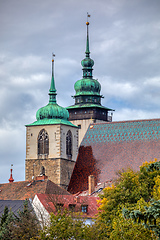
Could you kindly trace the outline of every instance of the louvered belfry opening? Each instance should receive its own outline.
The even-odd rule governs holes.
[[[38,155],[48,155],[49,153],[49,139],[48,134],[45,129],[42,129],[39,134],[38,137]]]
[[[67,132],[66,139],[66,154],[68,158],[68,159],[72,159],[72,134],[70,130]]]

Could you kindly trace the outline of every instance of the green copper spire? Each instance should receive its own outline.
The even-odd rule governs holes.
[[[54,75],[54,59],[55,55],[53,53],[52,62],[52,72],[51,83],[49,91],[49,102],[46,106],[42,107],[37,111],[36,115],[37,121],[36,121],[33,123],[26,126],[30,126],[54,124],[62,124],[71,126],[75,126],[70,122],[68,121],[69,115],[69,114],[68,110],[58,105],[56,101],[56,95],[57,95],[55,86]]]
[[[94,63],[94,61],[90,58],[89,41],[89,25],[88,18],[86,23],[87,29],[86,48],[85,55],[86,55],[84,59],[81,62],[83,74],[83,78],[77,81],[74,86],[76,93],[74,97],[75,99],[75,104],[89,104],[93,103],[99,105],[101,104],[101,100],[102,96],[100,94],[101,86],[99,82],[95,79],[94,80],[92,74]],[[87,12],[87,17],[91,16],[90,15],[89,16]]]
[[[51,85],[49,91],[49,103],[56,103],[56,95],[57,95],[55,87],[54,74],[54,60],[55,54],[52,54],[53,58],[52,56],[52,72]]]

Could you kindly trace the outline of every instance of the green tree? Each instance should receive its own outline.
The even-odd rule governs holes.
[[[12,239],[13,222],[13,220],[14,220],[12,212],[10,212],[7,206],[4,209],[4,213],[2,215],[0,225],[0,240],[4,240],[5,239],[9,240]]]
[[[33,237],[38,236],[39,230],[39,225],[37,220],[35,214],[33,214],[32,209],[28,207],[28,201],[25,201],[23,208],[23,210],[18,212],[18,215],[13,214],[11,211],[9,211],[7,207],[5,207],[4,212],[1,218],[0,229],[0,240],[2,239],[3,240],[5,239],[10,240],[19,240],[17,239],[24,240],[29,240]]]
[[[149,207],[145,206],[143,210],[142,211],[138,210],[129,211],[128,209],[123,209],[123,214],[126,219],[130,219],[134,220],[135,225],[138,221],[140,227],[140,223],[147,229],[152,230],[158,238],[159,240],[160,238],[160,200],[156,201],[152,200]]]
[[[106,231],[106,235],[112,239],[111,237],[117,232],[115,231],[119,232],[119,226],[124,227],[121,229],[128,229],[128,234],[137,227],[130,227],[134,225],[132,220],[129,221],[123,220],[122,213],[122,209],[125,208],[131,211],[135,210],[137,207],[137,203],[140,204],[141,199],[141,205],[146,205],[145,203],[149,203],[152,198],[154,194],[158,194],[159,190],[159,181],[158,181],[160,173],[159,169],[160,163],[155,161],[148,163],[144,163],[140,168],[140,172],[134,172],[133,170],[129,169],[126,171],[119,172],[119,176],[112,186],[105,188],[103,192],[100,196],[101,200],[98,202],[100,203],[98,221],[99,225],[102,223],[107,226]],[[143,234],[146,234],[146,240],[148,235],[147,230],[142,226],[138,226],[138,228],[143,228]],[[151,232],[150,239],[154,239],[154,235],[152,231]],[[154,191],[155,184],[157,186]],[[116,221],[117,225],[114,224]],[[135,230],[133,232],[137,233]],[[125,236],[127,233],[125,231]],[[117,239],[119,237],[117,234]]]
[[[22,211],[18,211],[18,215],[16,216],[15,214],[14,219],[14,226],[12,234],[12,239],[16,240],[18,239],[25,240],[29,240],[33,237],[38,236],[39,230],[40,229],[38,221],[35,215],[32,210],[32,208],[28,206],[28,202],[27,199],[24,203],[23,209]]]
[[[107,238],[103,237],[101,229],[97,227],[96,223],[91,225],[85,225],[85,220],[81,218],[81,215],[74,214],[66,210],[62,211],[64,212],[60,211],[56,214],[51,213],[50,220],[50,224],[40,231],[40,233],[39,237],[33,238],[32,239],[50,240],[55,239],[69,240],[73,239],[78,240],[88,240],[92,239],[93,240],[98,240],[105,239]]]
[[[144,240],[152,239],[157,239],[155,235],[149,229],[143,228],[145,227],[137,223],[135,223],[130,219],[125,219],[120,212],[118,216],[113,219],[113,230],[111,231],[110,238],[108,239],[117,240],[125,239],[130,240],[139,240],[143,239]]]

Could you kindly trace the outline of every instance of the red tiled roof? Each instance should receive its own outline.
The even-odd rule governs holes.
[[[64,195],[71,194],[64,189],[60,187],[51,181],[49,180],[44,180],[42,181],[32,181],[34,182],[26,181],[14,182],[10,183],[0,184],[0,200],[23,200],[31,198],[32,199],[34,198],[35,194],[39,193],[43,193],[62,194],[66,194]]]
[[[44,207],[49,213],[54,212],[52,213],[56,213],[56,207],[55,209],[56,204],[63,204],[63,209],[68,209],[69,211],[69,206],[70,204],[75,205],[75,212],[81,212],[81,207],[82,205],[86,205],[88,206],[88,210],[86,214],[81,215],[82,217],[89,218],[93,218],[98,212],[98,207],[97,200],[99,199],[98,197],[84,196],[79,196],[77,197],[73,195],[66,195],[48,194],[37,194],[37,196],[40,201]]]
[[[79,149],[79,153],[77,159],[69,185],[68,190],[69,192],[74,193],[81,191],[84,191],[88,189],[88,175],[95,175],[95,183],[109,181],[116,177],[116,172],[123,169],[130,168],[135,170],[139,170],[139,166],[144,162],[154,160],[154,158],[160,159],[160,119],[151,119],[149,120],[123,121],[119,122],[102,123],[92,124],[88,129],[83,140]]]

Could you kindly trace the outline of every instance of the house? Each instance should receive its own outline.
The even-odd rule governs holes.
[[[83,219],[84,219],[86,224],[91,224],[95,218],[95,217],[98,212],[98,205],[97,200],[99,199],[98,197],[86,196],[63,195],[52,194],[36,194],[36,195],[33,200],[32,205],[37,216],[40,222],[43,226],[49,223],[50,213],[58,214],[57,213],[57,211],[66,209],[71,212],[72,212],[73,216],[74,217],[78,216],[75,214],[74,216],[74,213],[80,213],[79,217]]]
[[[71,194],[64,189],[60,187],[48,179],[44,179],[43,175],[41,178],[41,176],[36,179],[38,180],[28,181],[10,182],[11,183],[0,184],[0,200],[19,200],[32,199],[32,201],[36,193],[54,194],[69,195]]]

